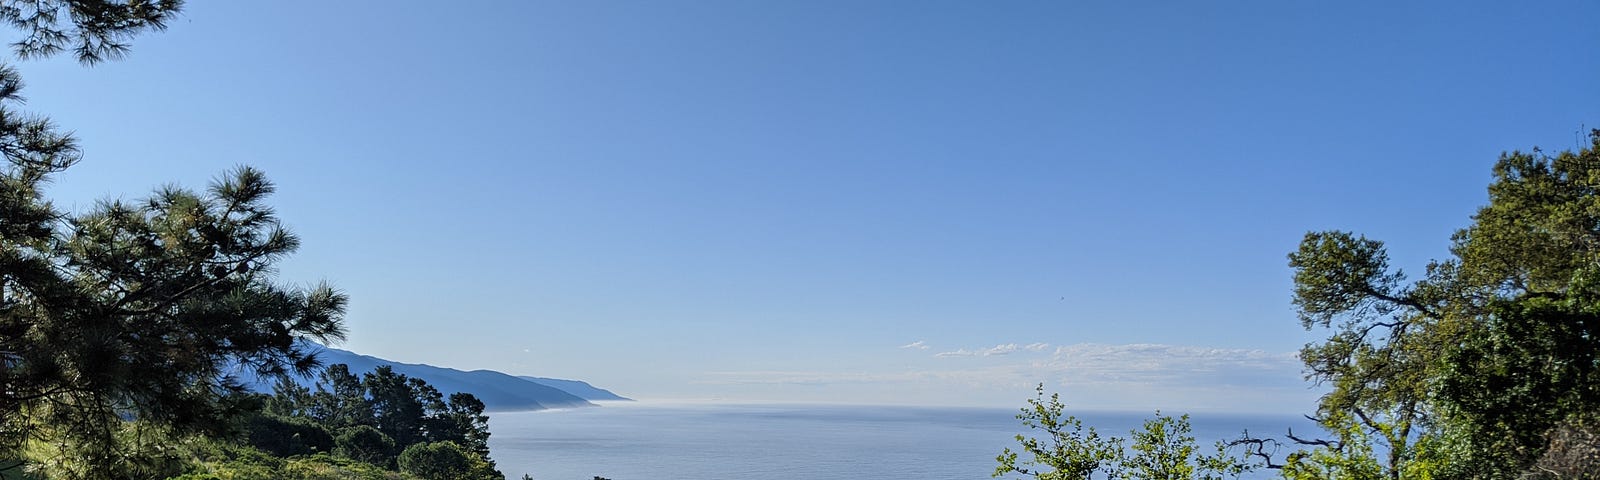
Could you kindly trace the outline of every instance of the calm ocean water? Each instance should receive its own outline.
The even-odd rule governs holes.
[[[491,414],[491,449],[500,469],[514,480],[529,472],[536,480],[587,480],[597,475],[616,480],[748,480],[754,478],[837,480],[869,478],[949,480],[978,480],[990,478],[998,452],[1016,444],[1014,436],[1027,430],[1014,417],[1018,409],[861,406],[776,405],[664,405],[613,403],[599,408]],[[1259,434],[1281,434],[1287,425],[1305,433],[1313,432],[1308,422],[1296,416],[1252,416],[1202,413],[1190,415],[1195,435],[1207,453],[1213,440],[1237,437],[1244,428]],[[1149,413],[1070,412],[1107,435],[1128,436],[1126,432],[1142,423]]]

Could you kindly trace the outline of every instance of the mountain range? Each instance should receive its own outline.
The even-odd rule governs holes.
[[[495,411],[536,410],[554,408],[570,408],[596,406],[592,401],[627,401],[631,400],[582,381],[525,376],[515,376],[491,370],[466,371],[429,365],[398,362],[329,347],[313,344],[309,347],[316,352],[324,365],[346,364],[352,374],[359,375],[375,370],[379,366],[388,365],[397,373],[424,380],[446,396],[454,392],[466,392],[475,396],[485,404],[486,410]],[[245,374],[239,378],[254,390],[270,394],[274,382]],[[294,376],[294,382],[313,389],[318,378]]]

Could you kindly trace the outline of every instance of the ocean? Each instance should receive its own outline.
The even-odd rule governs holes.
[[[643,403],[610,403],[598,408],[490,413],[491,450],[500,470],[514,480],[530,473],[535,480],[589,480],[596,475],[615,480],[739,480],[762,479],[833,480],[871,479],[979,480],[990,478],[996,465],[995,458],[1005,447],[1016,449],[1015,435],[1031,433],[1015,417],[1019,409],[816,405],[667,405]],[[1190,421],[1202,452],[1209,453],[1215,440],[1237,438],[1244,429],[1258,435],[1281,435],[1287,426],[1302,434],[1315,432],[1308,420],[1290,415],[1249,415],[1192,413]],[[1140,425],[1152,413],[1070,412],[1104,435],[1128,437],[1128,431]]]

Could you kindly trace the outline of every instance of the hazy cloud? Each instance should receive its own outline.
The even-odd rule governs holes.
[[[1047,370],[1060,373],[1068,384],[1108,384],[1129,383],[1175,385],[1229,385],[1273,383],[1285,378],[1298,379],[1301,365],[1293,352],[1272,352],[1250,349],[1233,349],[1155,344],[1108,345],[1104,344],[1077,344],[1057,348],[1043,368]]]
[[[904,349],[909,349],[926,350],[930,348],[923,340],[919,340],[899,347],[898,348]]]
[[[1040,342],[1025,344],[1008,343],[985,348],[964,348],[936,353],[932,357],[989,357],[985,362],[935,362],[909,366],[900,371],[735,371],[709,372],[696,383],[715,385],[783,385],[812,387],[891,392],[924,391],[990,392],[1005,401],[1026,395],[1035,384],[1044,383],[1049,390],[1062,392],[1075,406],[1095,408],[1192,408],[1235,409],[1249,401],[1252,408],[1276,409],[1297,408],[1313,400],[1317,392],[1303,381],[1300,363],[1293,352],[1154,344],[1080,344],[1056,346]],[[915,342],[902,347],[920,350],[925,344]]]
[[[1050,345],[1046,343],[1033,343],[1025,345],[1019,345],[1015,343],[1006,343],[987,348],[975,349],[969,349],[963,348],[952,351],[941,352],[934,355],[936,357],[972,357],[976,356],[985,357],[1006,355],[1020,351],[1039,352],[1046,350]]]

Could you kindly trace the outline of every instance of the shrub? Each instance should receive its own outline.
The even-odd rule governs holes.
[[[393,457],[395,443],[393,439],[369,425],[359,425],[343,429],[335,439],[334,454],[357,461],[378,465],[388,465]]]

